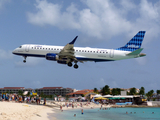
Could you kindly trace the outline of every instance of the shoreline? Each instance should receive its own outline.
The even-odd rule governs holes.
[[[38,105],[34,103],[35,104],[23,103],[17,103],[13,101],[8,102],[4,101],[0,101],[0,119],[7,120],[22,120],[20,119],[27,120],[36,120],[34,119],[43,120],[57,120],[56,115],[62,112],[63,115],[63,112],[70,110],[92,109],[101,108],[101,104],[97,104],[90,102],[89,104],[86,102],[78,102],[74,103],[74,108],[71,106],[67,108],[67,106],[63,107],[62,106],[62,110],[60,109],[60,105],[64,105],[66,103],[64,102],[47,102],[47,104],[45,105]],[[136,105],[102,105],[102,108],[154,108],[159,108],[160,106],[154,106]],[[82,108],[80,104],[84,104],[82,106]]]

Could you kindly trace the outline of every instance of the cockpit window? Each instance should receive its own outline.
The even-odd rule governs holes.
[[[22,46],[19,46],[19,48],[22,48]]]

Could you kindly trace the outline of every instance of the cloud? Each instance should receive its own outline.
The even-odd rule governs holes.
[[[3,8],[4,4],[7,4],[5,3],[10,2],[10,0],[0,0],[0,9]]]
[[[159,29],[160,25],[159,19],[160,17],[160,10],[159,6],[160,2],[159,1],[153,4],[153,3],[146,0],[142,0],[139,4],[136,4],[131,1],[125,0],[120,0],[119,2],[119,6],[112,1],[100,0],[82,0],[82,3],[86,5],[87,6],[86,8],[78,9],[76,3],[72,3],[63,11],[62,12],[63,5],[51,3],[46,0],[36,0],[36,4],[35,5],[36,11],[35,13],[29,12],[27,13],[28,19],[29,22],[33,24],[41,26],[50,25],[57,27],[61,29],[74,29],[79,31],[87,35],[92,37],[96,37],[100,39],[104,38],[108,38],[125,33],[126,33],[126,36],[129,32],[133,36],[137,31],[142,30],[147,30],[147,32],[151,37],[155,36],[156,37],[159,35],[160,31]]]
[[[13,57],[13,55],[11,51],[7,51],[0,49],[0,59],[12,59]]]

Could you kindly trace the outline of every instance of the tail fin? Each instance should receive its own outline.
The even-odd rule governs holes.
[[[140,48],[141,48],[141,46],[145,33],[145,31],[139,31],[126,45],[115,50],[129,51],[134,51]]]

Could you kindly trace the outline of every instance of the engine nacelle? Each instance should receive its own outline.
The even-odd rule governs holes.
[[[57,54],[52,53],[48,53],[47,52],[46,57],[47,60],[56,61],[60,58],[59,57]]]
[[[62,60],[58,60],[57,63],[62,64],[67,64],[67,61]]]

